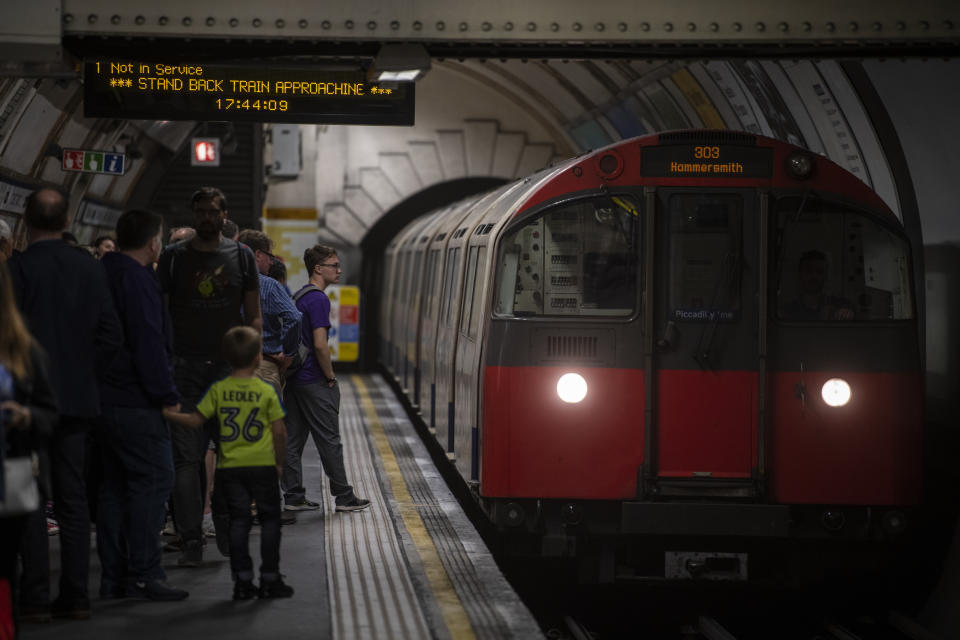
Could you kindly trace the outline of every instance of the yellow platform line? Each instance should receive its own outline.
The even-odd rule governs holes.
[[[396,501],[405,525],[417,550],[433,593],[437,601],[444,621],[452,638],[456,640],[470,640],[475,637],[467,614],[441,561],[435,545],[426,528],[408,489],[366,386],[361,376],[353,375],[350,379],[358,392],[358,398],[381,458]]]

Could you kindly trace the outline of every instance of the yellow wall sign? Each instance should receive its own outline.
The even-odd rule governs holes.
[[[346,362],[356,362],[359,358],[359,317],[360,295],[358,287],[350,285],[330,285],[325,290],[331,305],[330,317],[331,327],[328,333],[328,343],[333,361]]]

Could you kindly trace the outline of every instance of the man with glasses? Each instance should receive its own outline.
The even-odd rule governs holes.
[[[221,232],[227,216],[227,203],[224,194],[217,188],[201,187],[191,198],[196,237],[166,247],[159,260],[157,272],[172,321],[175,383],[181,394],[182,411],[192,412],[208,388],[215,382],[229,375],[230,369],[220,351],[223,336],[232,327],[245,324],[260,332],[262,328],[257,264],[252,251],[234,240],[224,238]],[[171,424],[175,471],[175,485],[171,496],[176,528],[182,542],[182,554],[178,561],[179,566],[196,567],[202,562],[203,531],[202,526],[205,492],[205,476],[202,463],[210,436],[218,427],[215,420],[211,430],[202,430]],[[223,523],[218,522],[216,510],[214,516],[219,528]]]
[[[302,312],[302,342],[313,347],[300,369],[289,379],[285,397],[287,409],[287,456],[281,483],[284,493],[285,511],[317,510],[320,505],[307,499],[303,482],[301,458],[308,432],[313,437],[335,501],[335,510],[339,512],[358,511],[369,507],[370,501],[356,496],[346,476],[339,426],[340,394],[333,368],[327,339],[330,326],[330,301],[323,291],[328,285],[338,283],[342,270],[335,250],[329,246],[317,245],[305,251],[304,260],[310,282],[294,296],[297,307]]]

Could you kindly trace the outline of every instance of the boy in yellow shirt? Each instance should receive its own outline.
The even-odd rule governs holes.
[[[251,327],[239,326],[228,330],[223,339],[224,356],[232,370],[231,375],[213,384],[197,406],[196,412],[187,414],[164,410],[165,418],[183,425],[198,428],[215,415],[219,422],[219,451],[215,481],[216,490],[223,492],[230,516],[230,559],[234,582],[233,599],[291,597],[294,589],[282,581],[279,571],[280,525],[281,503],[278,481],[282,471],[286,447],[285,410],[274,388],[254,375],[261,360],[262,344],[260,335]],[[248,546],[252,522],[250,506],[254,500],[256,504],[261,522],[261,565],[259,590],[253,582],[253,566]]]

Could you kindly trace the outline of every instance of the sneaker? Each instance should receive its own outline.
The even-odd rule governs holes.
[[[179,552],[183,550],[183,541],[179,538],[177,538],[163,545],[162,550],[165,552]]]
[[[320,508],[320,504],[309,500],[305,498],[301,499],[302,500],[291,502],[287,502],[283,508],[287,511],[302,511],[317,510]]]
[[[58,535],[60,528],[56,520],[50,517],[46,517],[47,532],[48,536]]]
[[[182,600],[188,597],[190,593],[185,590],[177,588],[162,580],[157,579],[149,581],[137,581],[133,583],[131,591],[133,596],[154,601],[177,601]]]
[[[234,583],[233,600],[248,600],[252,599],[258,595],[258,587],[251,581],[245,581],[239,580]]]
[[[202,526],[203,535],[208,538],[216,538],[216,530],[212,520],[204,519]]]
[[[280,519],[281,525],[287,525],[296,524],[297,520],[296,512],[281,512]]]
[[[294,593],[294,588],[282,582],[282,577],[272,581],[261,581],[259,592],[260,599],[269,598],[286,598],[291,597]]]
[[[359,498],[355,496],[348,501],[342,504],[337,504],[335,508],[336,512],[346,512],[359,511],[368,508],[371,503],[368,499]]]
[[[199,540],[190,540],[184,542],[182,553],[177,562],[178,566],[191,568],[195,567],[199,567],[202,562],[203,550],[202,542]]]

